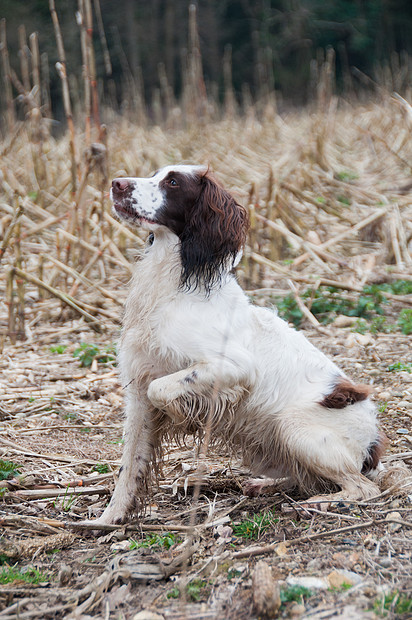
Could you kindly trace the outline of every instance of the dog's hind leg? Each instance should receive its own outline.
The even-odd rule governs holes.
[[[360,473],[342,474],[339,476],[335,476],[333,482],[342,488],[340,491],[335,493],[319,495],[314,496],[299,504],[304,508],[315,508],[322,511],[326,511],[334,504],[341,502],[346,502],[367,500],[373,497],[379,496],[380,490],[378,486]]]

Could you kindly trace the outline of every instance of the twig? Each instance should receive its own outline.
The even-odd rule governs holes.
[[[262,222],[270,228],[278,232],[287,238],[291,239],[304,248],[308,248],[307,257],[313,254],[318,255],[323,260],[327,262],[332,261],[342,266],[347,266],[348,264],[346,260],[337,257],[332,254],[325,252],[322,245],[318,246],[305,240],[285,227],[283,227],[257,213],[255,215],[256,219]]]
[[[123,302],[119,300],[117,296],[106,289],[95,283],[74,269],[66,265],[60,261],[49,255],[48,259],[60,269],[67,273],[87,286],[95,289],[101,293],[104,296],[110,299],[119,306],[123,306]]]
[[[375,525],[379,525],[392,523],[396,523],[412,529],[412,522],[395,519],[385,520],[387,519],[373,520],[374,519],[355,525],[344,527],[299,537],[295,539],[290,539],[286,540],[281,543],[276,542],[263,547],[252,547],[239,552],[236,552],[231,555],[231,559],[237,559],[251,557],[255,557],[259,555],[264,555],[273,552],[279,544],[285,545],[288,547],[297,544],[307,542],[341,534],[369,528]]]
[[[70,489],[70,494],[79,495],[105,495],[109,493],[108,487],[96,486],[85,487],[79,486],[74,487],[69,487],[56,489],[36,489],[18,490],[11,493],[12,496],[27,500],[46,499],[62,497],[68,492],[68,488]]]
[[[18,204],[17,209],[15,209],[12,219],[4,235],[2,243],[0,247],[0,264],[5,253],[12,235],[15,227],[19,219],[24,212],[24,207],[20,204]]]
[[[2,57],[3,73],[5,92],[7,111],[7,121],[8,129],[11,133],[14,129],[15,123],[15,112],[11,84],[11,75],[7,43],[6,26],[6,19],[2,18],[0,22],[0,48]]]
[[[99,524],[97,527],[93,522],[89,523],[81,523],[61,522],[60,527],[77,530],[85,530],[94,531],[99,530],[108,532],[121,530],[126,532],[153,531],[176,531],[193,533],[193,531],[201,528],[201,526],[191,526],[177,525],[168,523],[167,525],[143,524],[133,525],[129,524],[125,525]]]
[[[71,166],[72,192],[74,195],[77,185],[77,166],[75,144],[75,131],[71,107],[69,88],[66,67],[66,57],[59,23],[54,0],[49,0],[49,6],[51,14],[55,35],[59,58],[59,63],[56,63],[56,68],[62,81],[63,101],[66,118],[69,130],[70,140]]]
[[[59,299],[68,305],[85,318],[85,319],[96,332],[101,332],[101,327],[98,320],[86,311],[81,308],[70,296],[50,286],[36,277],[16,267],[14,270],[16,274],[35,285],[43,288],[51,294]]]
[[[386,216],[386,212],[382,209],[371,214],[355,225],[345,231],[321,244],[320,246],[317,246],[319,250],[324,250],[331,246],[333,246],[349,236],[353,235],[360,231],[363,228],[380,218]],[[307,252],[296,258],[293,262],[293,266],[297,266],[304,262],[311,255]]]
[[[0,436],[0,444],[6,445],[12,449],[14,453],[19,454],[36,458],[45,459],[52,461],[56,461],[70,464],[74,465],[78,464],[76,460],[70,457],[58,454],[47,454],[37,453],[33,451],[26,449],[17,447],[15,443],[4,438]],[[83,459],[79,462],[82,464],[92,465],[96,465],[96,460]],[[105,462],[112,464],[118,464],[118,461],[112,461],[106,459]]]
[[[321,325],[314,315],[310,311],[299,296],[298,291],[291,280],[288,279],[287,282],[288,285],[291,290],[295,300],[299,308],[304,315],[315,328],[322,333],[328,335],[331,333],[327,329],[321,326]]]

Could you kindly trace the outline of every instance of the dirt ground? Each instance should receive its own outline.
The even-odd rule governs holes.
[[[56,141],[48,134],[38,143],[33,125],[23,123],[2,143],[0,157],[0,479],[0,620],[41,618],[174,619],[251,619],[267,617],[332,618],[412,618],[412,489],[410,475],[412,464],[412,359],[411,355],[412,207],[410,182],[411,140],[411,107],[404,99],[381,94],[379,101],[355,106],[332,99],[326,108],[263,114],[250,110],[248,116],[172,129],[136,125],[124,118],[108,117],[107,142],[91,149],[79,129],[76,144],[80,159],[77,190],[73,189],[69,134]],[[390,440],[384,460],[391,474],[388,489],[369,501],[335,505],[325,512],[299,508],[300,496],[280,493],[250,499],[241,493],[247,473],[237,459],[209,447],[206,459],[199,459],[196,444],[168,446],[162,471],[153,485],[144,516],[127,527],[114,527],[98,539],[75,525],[100,514],[113,492],[122,448],[123,393],[117,379],[114,352],[135,251],[143,246],[146,234],[126,228],[112,218],[107,192],[111,178],[118,176],[147,176],[170,162],[206,163],[249,210],[251,225],[244,258],[238,270],[239,279],[257,304],[270,304],[277,300],[292,316],[304,309],[303,330],[354,379],[373,385],[382,428]],[[365,300],[364,285],[391,285],[382,316],[373,300],[373,317],[348,321],[344,311],[329,312],[332,322],[325,326],[314,302],[328,303],[329,288],[338,291],[346,308]],[[392,287],[399,282],[407,285],[401,294]],[[401,330],[400,319],[410,324]]]
[[[247,475],[240,462],[209,449],[207,461],[199,464],[193,444],[169,447],[161,476],[154,487],[145,516],[130,529],[118,528],[96,539],[70,526],[84,518],[99,514],[112,493],[121,450],[123,396],[112,360],[96,361],[86,369],[73,354],[79,342],[94,343],[100,350],[117,339],[117,332],[92,336],[77,319],[63,319],[57,334],[51,325],[41,322],[30,341],[4,347],[0,369],[3,380],[0,395],[1,430],[0,457],[18,464],[20,475],[4,482],[0,513],[1,532],[0,553],[5,566],[14,565],[23,571],[33,566],[45,576],[41,583],[14,582],[0,585],[0,618],[91,618],[258,618],[256,603],[265,584],[252,579],[259,560],[273,569],[266,577],[279,585],[283,596],[279,617],[411,618],[411,554],[412,550],[411,489],[389,492],[372,501],[335,506],[324,514],[314,509],[305,514],[295,506],[299,498],[280,493],[251,499],[242,495],[242,483]],[[308,336],[356,379],[374,384],[382,427],[391,441],[385,460],[390,467],[398,458],[412,465],[412,375],[405,371],[389,372],[387,366],[410,355],[410,337],[398,334],[380,334],[363,339],[346,328],[330,327],[328,336],[308,329]],[[267,518],[242,529],[242,524],[262,513]],[[51,315],[60,308],[54,300],[43,301]],[[194,492],[197,479],[201,481],[200,492]],[[56,346],[68,345],[62,353]],[[171,547],[165,547],[166,533]]]

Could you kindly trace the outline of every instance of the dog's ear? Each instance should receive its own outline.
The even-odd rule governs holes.
[[[195,288],[204,287],[208,294],[211,288],[218,282],[224,272],[232,268],[237,255],[245,243],[248,226],[248,219],[246,209],[236,202],[234,198],[206,173],[200,180],[200,190],[199,197],[188,215],[184,230],[181,236],[181,251],[182,269],[181,286],[187,288]]]

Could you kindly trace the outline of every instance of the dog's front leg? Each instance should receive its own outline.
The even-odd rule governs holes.
[[[154,380],[150,383],[147,394],[150,401],[156,408],[168,411],[167,407],[176,400],[187,395],[202,396],[212,399],[223,392],[231,402],[236,402],[244,393],[245,387],[245,373],[240,366],[223,358],[215,358],[211,360],[196,362],[187,368]]]
[[[101,524],[117,524],[125,521],[129,513],[139,507],[139,501],[146,491],[146,480],[148,465],[153,454],[154,445],[153,434],[152,407],[145,394],[139,394],[131,385],[126,398],[126,416],[124,430],[124,444],[119,475],[111,501],[99,519],[92,522],[97,528]]]

